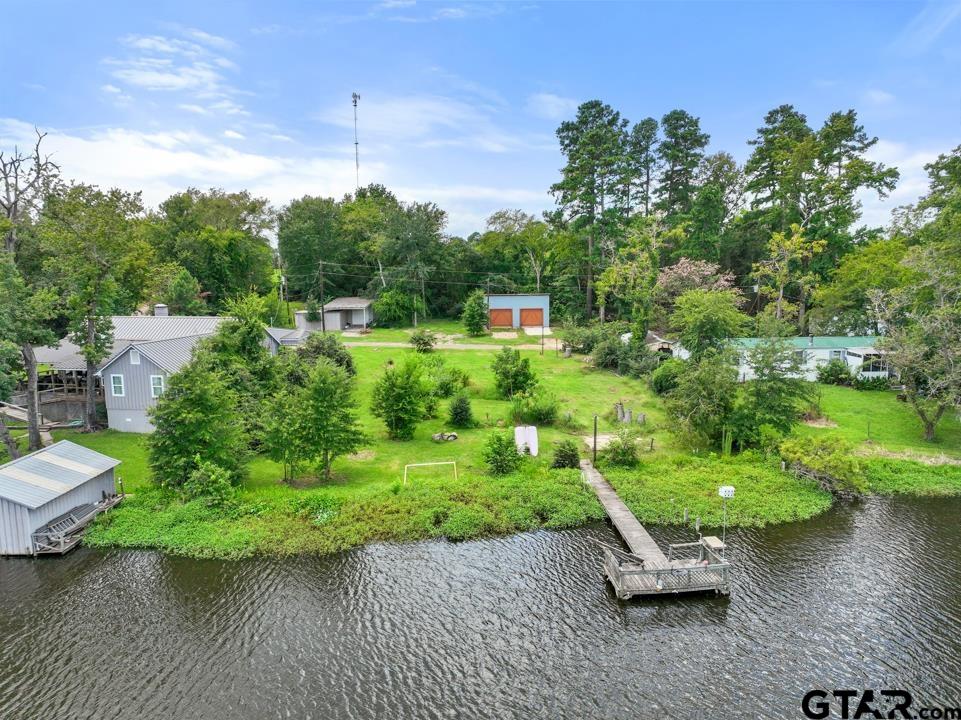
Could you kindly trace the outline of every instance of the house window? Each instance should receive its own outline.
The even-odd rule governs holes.
[[[830,360],[842,360],[844,355],[843,350],[830,350]]]
[[[113,397],[125,397],[124,376],[121,374],[113,374],[111,377],[111,389]]]
[[[802,364],[805,364],[807,360],[807,356],[805,350],[795,350],[794,355],[797,361]]]
[[[161,375],[150,375],[151,398],[157,398],[164,393],[164,377]]]
[[[130,365],[139,365],[141,361],[140,351],[135,349],[130,351]]]
[[[864,358],[864,362],[862,366],[862,371],[872,373],[882,373],[887,372],[886,360],[879,354],[866,354]]]

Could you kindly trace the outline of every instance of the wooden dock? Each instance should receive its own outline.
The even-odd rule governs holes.
[[[729,575],[730,563],[723,558],[724,545],[718,538],[711,536],[701,538],[696,542],[669,545],[667,557],[654,540],[605,479],[587,460],[580,462],[584,480],[593,490],[629,550],[625,552],[605,546],[603,566],[605,575],[620,599],[629,599],[636,596],[654,596],[668,594],[711,592],[728,595],[730,591]]]

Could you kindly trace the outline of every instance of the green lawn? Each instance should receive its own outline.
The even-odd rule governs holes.
[[[961,459],[961,424],[954,413],[947,412],[939,424],[935,442],[923,440],[923,427],[910,405],[897,400],[895,391],[859,391],[851,388],[828,385],[817,385],[821,409],[827,420],[836,423],[837,427],[815,427],[800,425],[798,432],[811,435],[838,435],[870,452],[872,444],[889,451],[928,454],[944,454]]]
[[[441,351],[447,362],[470,373],[473,411],[482,426],[461,432],[456,442],[434,443],[429,436],[447,428],[445,400],[439,409],[439,418],[423,421],[411,442],[389,441],[381,421],[368,412],[372,387],[384,364],[414,351],[404,348],[355,347],[361,423],[370,440],[361,453],[335,461],[333,482],[325,484],[308,479],[292,487],[282,483],[280,466],[256,456],[236,501],[226,509],[207,508],[202,501],[184,502],[150,484],[143,436],[109,431],[88,435],[69,430],[56,433],[123,460],[119,473],[133,497],[88,532],[88,543],[105,546],[150,547],[192,556],[233,557],[255,554],[324,553],[376,541],[407,541],[436,537],[460,539],[538,528],[571,527],[604,517],[600,507],[575,470],[550,471],[553,442],[565,437],[584,438],[591,433],[593,414],[599,414],[599,431],[612,432],[611,408],[618,399],[648,417],[642,448],[655,447],[642,453],[637,469],[602,468],[629,506],[647,523],[680,523],[685,508],[708,524],[719,523],[721,506],[716,487],[729,482],[739,489],[728,509],[731,525],[756,526],[811,517],[831,506],[830,494],[779,470],[777,461],[751,453],[734,458],[691,455],[673,436],[660,403],[643,382],[595,370],[582,361],[527,351],[544,387],[559,398],[565,424],[540,430],[541,454],[508,479],[487,476],[480,454],[485,438],[498,424],[510,427],[507,402],[496,396],[490,366],[496,345],[489,351]],[[835,433],[858,443],[866,437],[867,417],[872,417],[872,449],[957,452],[958,426],[953,419],[942,428],[941,442],[933,449],[921,440],[911,409],[887,393],[866,393],[840,388],[822,388],[822,406],[837,428],[798,427],[801,433]],[[864,462],[873,490],[880,493],[961,494],[961,467],[933,467],[900,459],[871,457]],[[449,466],[412,469],[408,485],[402,484],[404,464],[456,460],[457,480]]]

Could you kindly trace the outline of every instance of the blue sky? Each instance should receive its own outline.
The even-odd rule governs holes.
[[[856,108],[868,132],[881,138],[872,156],[903,171],[902,185],[886,203],[865,197],[865,221],[883,224],[893,206],[913,201],[925,188],[923,164],[961,142],[961,2],[533,3],[434,3],[393,0],[378,3],[208,2],[6,2],[4,12],[8,32],[0,49],[0,149],[28,139],[34,125],[50,132],[48,143],[69,178],[141,190],[150,206],[187,185],[250,189],[279,205],[306,194],[341,196],[355,187],[351,93],[359,92],[361,183],[383,182],[405,200],[433,200],[450,213],[449,232],[460,234],[483,228],[484,219],[497,208],[518,207],[537,213],[554,205],[548,191],[562,164],[553,131],[584,99],[601,98],[635,121],[680,107],[698,116],[711,138],[710,151],[727,150],[743,161],[766,111],[784,102],[793,103],[817,125],[833,110]]]

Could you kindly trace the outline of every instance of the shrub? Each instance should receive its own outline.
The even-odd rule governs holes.
[[[428,389],[423,376],[423,368],[416,358],[410,357],[400,366],[388,365],[380,379],[374,385],[371,406],[373,413],[384,420],[390,438],[407,441],[413,437],[417,424],[425,416],[425,402],[428,398]]]
[[[469,374],[461,368],[451,367],[442,364],[435,370],[431,370],[431,376],[435,386],[435,393],[440,397],[446,398],[452,396],[459,391],[469,386],[470,382]]]
[[[684,369],[685,365],[684,361],[676,358],[670,358],[661,363],[651,374],[649,383],[652,390],[658,395],[666,395],[677,387],[679,378]]]
[[[617,433],[601,451],[601,455],[604,461],[614,466],[627,467],[634,467],[638,461],[636,437],[629,429],[624,428],[618,431]]]
[[[622,364],[626,358],[626,353],[627,345],[622,341],[620,337],[605,337],[600,342],[596,343],[591,353],[592,361],[595,367],[617,371],[620,371]]]
[[[559,334],[564,346],[571,348],[573,352],[581,354],[591,354],[596,344],[603,338],[602,326],[598,324],[586,325],[578,325],[569,321],[564,323]]]
[[[451,425],[461,428],[468,428],[475,425],[469,397],[466,392],[463,391],[454,396],[450,403],[448,413],[448,418]]]
[[[487,313],[487,300],[482,290],[476,290],[466,299],[461,317],[461,320],[464,325],[468,335],[473,336],[485,335],[488,320]]]
[[[231,481],[231,473],[227,470],[214,463],[202,461],[199,456],[195,456],[197,466],[182,487],[182,494],[187,500],[202,498],[208,506],[217,507],[225,505],[232,497],[234,493],[234,488]]]
[[[296,355],[303,360],[314,363],[321,358],[326,358],[341,368],[351,376],[357,375],[353,357],[349,350],[340,340],[337,336],[329,333],[314,332],[309,334],[304,343],[296,348]]]
[[[867,485],[863,471],[857,458],[853,455],[851,445],[841,438],[830,436],[823,437],[807,437],[788,439],[781,443],[780,452],[783,459],[799,470],[805,470],[812,474],[825,490],[837,495],[855,495],[865,492]]]
[[[537,378],[530,364],[529,358],[522,358],[519,351],[505,346],[495,357],[492,366],[495,377],[495,382],[498,392],[502,397],[509,398],[518,393],[531,392],[537,383]]]
[[[553,459],[550,467],[556,469],[569,468],[578,468],[580,465],[580,458],[576,442],[572,440],[563,440],[557,443]]]
[[[552,425],[557,419],[559,411],[559,402],[555,396],[542,390],[535,390],[531,392],[519,393],[513,396],[511,404],[511,416],[514,423],[529,425]]]
[[[426,308],[420,296],[409,294],[397,289],[390,289],[384,291],[375,302],[373,307],[375,315],[379,322],[389,326],[406,326],[411,324],[415,313],[423,314]]]
[[[306,316],[306,320],[310,322],[316,322],[321,320],[321,308],[316,299],[311,296],[307,300],[305,304]]]
[[[513,433],[506,431],[495,431],[488,437],[483,450],[483,457],[491,475],[498,476],[510,474],[518,468],[523,458],[518,452],[514,440]]]
[[[437,339],[435,334],[431,330],[423,328],[419,328],[411,334],[409,342],[413,346],[414,350],[420,353],[428,353],[433,351]]]
[[[890,389],[890,382],[888,378],[884,377],[862,377],[858,376],[853,381],[853,386],[856,390],[863,391],[881,391]]]
[[[473,538],[493,532],[496,528],[496,519],[490,511],[480,505],[472,504],[454,508],[440,527],[440,531],[449,541],[458,541]]]
[[[843,360],[837,359],[832,359],[827,364],[820,366],[817,370],[817,379],[819,383],[835,385],[846,386],[852,384],[852,376],[849,367]]]

